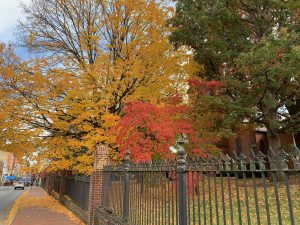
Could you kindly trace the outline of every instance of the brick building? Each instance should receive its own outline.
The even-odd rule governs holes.
[[[268,140],[267,133],[266,129],[262,128],[258,128],[254,130],[248,129],[250,130],[244,130],[241,132],[237,133],[236,137],[233,137],[225,139],[225,138],[216,145],[222,150],[224,154],[227,154],[232,157],[233,155],[233,151],[234,151],[238,154],[242,153],[247,157],[249,157],[251,147],[256,153],[259,151],[263,152],[266,156],[268,153],[269,145]],[[281,133],[280,136],[281,146],[286,149],[292,144],[294,144],[296,140],[294,138],[293,134],[289,133]]]
[[[0,169],[1,173],[0,172],[0,177],[5,175],[12,174],[17,174],[19,169],[19,165],[16,158],[13,154],[8,152],[0,151],[0,160],[2,163],[2,169]]]

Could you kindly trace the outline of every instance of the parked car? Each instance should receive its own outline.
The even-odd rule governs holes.
[[[10,186],[11,184],[12,183],[8,180],[3,180],[3,186]]]
[[[25,178],[22,178],[23,183],[24,181],[25,186],[31,186],[32,184],[32,180],[29,178],[23,177]]]
[[[19,188],[20,188],[24,190],[25,184],[22,180],[19,180],[13,183],[14,189],[15,190]]]

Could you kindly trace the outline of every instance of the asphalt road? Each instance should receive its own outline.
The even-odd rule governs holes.
[[[23,191],[24,190],[14,190],[12,186],[7,186],[3,187],[0,187],[0,225],[3,225],[5,220],[7,219],[7,215],[10,209],[15,201],[20,195]]]

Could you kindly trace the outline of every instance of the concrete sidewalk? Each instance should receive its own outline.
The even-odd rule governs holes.
[[[14,209],[16,212],[12,220],[11,225],[76,225],[80,225],[84,224],[75,216],[68,210],[52,197],[47,194],[42,188],[33,188],[28,190],[28,191],[25,195],[20,197],[15,204]]]

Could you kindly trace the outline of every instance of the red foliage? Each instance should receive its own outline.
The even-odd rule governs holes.
[[[199,148],[195,148],[191,151],[198,156],[206,158],[204,157],[207,157],[207,154],[205,150]]]
[[[213,90],[222,88],[223,86],[224,88],[224,84],[220,81],[213,80],[209,81],[201,81],[198,79],[189,79],[188,82],[191,88],[196,89],[197,89],[201,92],[207,93]]]
[[[206,81],[205,84],[207,88],[220,88],[224,87],[224,84],[220,81],[213,80],[211,81]]]
[[[177,105],[181,103],[182,101],[182,96],[178,95],[173,96],[169,97],[168,102],[169,105]]]
[[[144,162],[149,161],[154,154],[158,154],[163,158],[170,158],[174,156],[170,149],[171,146],[175,145],[175,135],[182,133],[193,135],[196,134],[189,120],[183,117],[183,115],[188,109],[184,106],[176,104],[178,102],[178,96],[176,96],[170,100],[170,104],[163,106],[158,106],[147,102],[137,101],[130,102],[124,109],[124,114],[117,126],[113,128],[112,132],[116,132],[117,136],[116,141],[120,149],[121,157],[128,148],[131,152],[131,157],[134,162]]]
[[[190,86],[196,86],[194,87],[202,86],[203,83],[198,79],[188,79],[187,82],[188,82]]]

